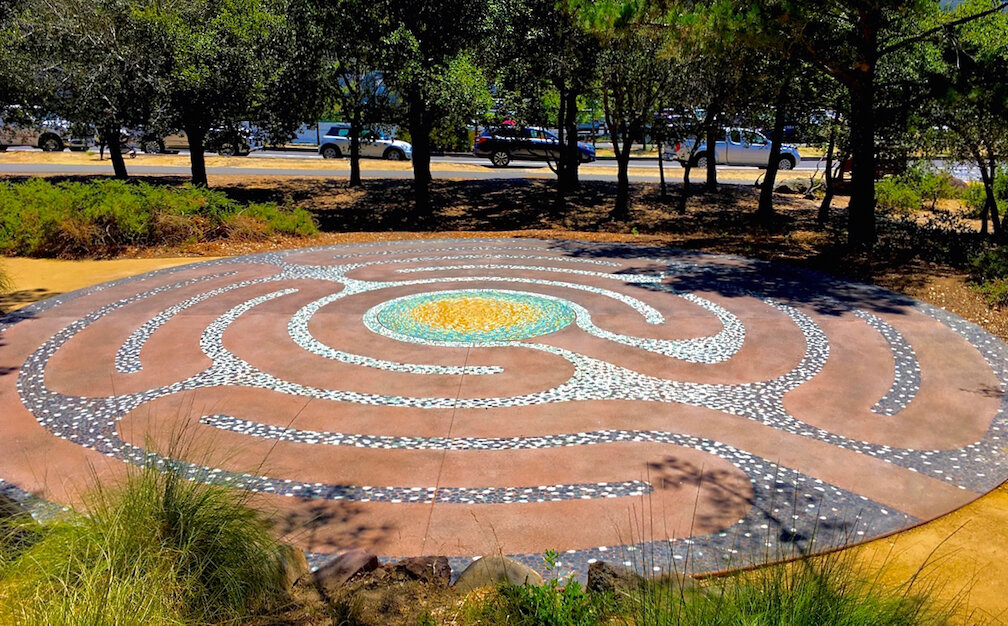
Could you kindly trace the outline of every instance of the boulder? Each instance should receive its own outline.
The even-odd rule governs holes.
[[[343,585],[352,579],[373,571],[379,568],[379,562],[377,556],[360,549],[353,549],[340,555],[321,566],[314,574],[314,581],[316,585],[325,590],[332,590]]]
[[[616,595],[625,595],[638,592],[649,579],[629,568],[622,565],[601,561],[597,561],[589,565],[586,589],[594,593],[610,593]],[[653,583],[658,584],[670,585],[677,589],[689,589],[697,587],[697,582],[691,577],[677,573],[669,573],[650,579]]]
[[[517,585],[529,584],[534,585],[541,585],[543,580],[540,574],[528,566],[509,558],[497,554],[484,556],[473,562],[461,572],[454,585],[455,590],[465,593],[484,587],[493,587],[505,582]]]
[[[644,583],[645,578],[631,569],[622,565],[601,561],[590,563],[587,578],[586,589],[595,593],[625,593],[638,590]]]
[[[448,587],[452,580],[452,567],[448,565],[448,558],[444,556],[410,556],[383,566],[381,569],[388,574],[384,578],[394,581],[417,581],[440,587]]]

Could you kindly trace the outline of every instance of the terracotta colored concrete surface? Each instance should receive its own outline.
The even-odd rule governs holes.
[[[36,263],[14,259],[4,263],[18,290],[54,295],[140,271],[152,272],[44,301],[4,319],[0,344],[1,488],[73,504],[87,487],[88,467],[112,480],[147,450],[186,461],[193,477],[250,487],[287,537],[310,551],[314,563],[356,546],[390,557],[428,553],[448,554],[456,565],[498,549],[539,567],[543,550],[561,552],[561,570],[583,575],[592,560],[653,561],[657,567],[709,571],[870,539],[938,517],[977,498],[1008,477],[1004,440],[1005,345],[957,317],[895,294],[746,260],[667,250],[558,241],[466,239],[355,244],[217,260],[178,268],[174,259],[45,266],[45,282],[26,284],[21,275]],[[458,328],[443,301],[479,296]],[[427,310],[447,316],[430,321]]]

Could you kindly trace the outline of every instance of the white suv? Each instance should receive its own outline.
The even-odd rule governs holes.
[[[383,158],[390,160],[410,160],[412,155],[412,147],[410,143],[385,137],[381,132],[366,130],[361,137],[359,147],[361,157]],[[339,158],[350,155],[349,124],[342,123],[332,125],[322,138],[319,148],[319,153],[325,158]]]

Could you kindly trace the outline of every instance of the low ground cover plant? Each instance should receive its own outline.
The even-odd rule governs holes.
[[[0,623],[16,625],[151,624],[239,624],[283,599],[286,590],[281,549],[261,515],[246,505],[244,492],[188,480],[172,467],[163,472],[152,466],[133,471],[122,487],[98,490],[88,498],[87,515],[70,513],[42,524],[23,519],[0,530]]]
[[[98,257],[113,255],[131,246],[175,245],[226,238],[261,239],[276,234],[307,236],[317,233],[317,228],[310,213],[300,208],[283,207],[273,203],[238,203],[221,192],[189,186],[178,188],[112,180],[52,183],[40,178],[17,183],[0,182],[0,254],[65,258]]]

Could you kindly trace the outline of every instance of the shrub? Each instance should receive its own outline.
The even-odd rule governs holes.
[[[496,589],[494,593],[472,607],[466,614],[464,623],[477,624],[510,624],[516,626],[591,626],[602,623],[615,614],[616,607],[611,597],[589,593],[576,581],[571,581],[561,587],[556,580],[550,580],[541,586],[504,584]]]
[[[61,625],[90,624],[178,624],[243,623],[251,614],[270,605],[285,593],[281,551],[260,515],[246,506],[244,493],[224,487],[188,481],[175,468],[132,470],[123,487],[115,490],[100,490],[90,497],[87,516],[72,514],[64,518],[34,526],[35,543],[5,562],[0,559],[0,623]]]
[[[980,284],[992,280],[1008,278],[1008,247],[1000,246],[987,249],[970,260],[970,276],[972,281]]]
[[[876,182],[876,191],[877,203],[880,208],[896,212],[908,212],[923,208],[934,210],[939,199],[969,199],[969,188],[965,187],[947,172],[939,171],[928,165],[918,165],[908,169],[900,175],[885,178]]]
[[[885,178],[875,183],[875,187],[877,206],[882,209],[894,212],[907,213],[921,208],[923,197],[920,191],[911,185],[897,178]]]
[[[983,296],[988,305],[992,307],[1002,307],[1008,304],[1008,279],[996,279],[982,283],[978,286],[978,290]]]
[[[317,229],[310,214],[302,209],[281,207],[274,204],[238,204],[221,192],[191,187],[175,188],[110,180],[82,183],[70,182],[54,184],[38,178],[22,183],[0,183],[0,254],[57,257],[107,256],[130,246],[176,245],[189,242],[225,237],[236,231],[244,234],[251,230],[266,236],[277,234],[308,236],[315,234]],[[239,229],[229,225],[239,219],[245,222]]]

